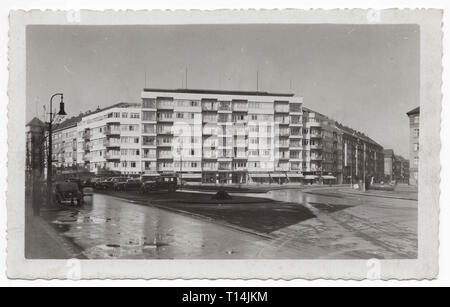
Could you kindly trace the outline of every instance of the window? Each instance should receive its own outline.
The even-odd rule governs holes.
[[[136,168],[136,162],[131,162],[130,165],[131,163],[131,168]]]
[[[413,122],[416,124],[420,123],[419,122],[419,116],[415,116],[413,119]]]
[[[415,128],[413,131],[414,138],[415,137],[419,137],[419,128]]]
[[[138,119],[140,118],[140,114],[138,113],[131,113],[131,118]]]
[[[414,165],[417,166],[418,166],[419,162],[419,158],[417,157],[415,157],[414,160]]]
[[[122,118],[128,118],[128,113],[124,112],[122,114]]]
[[[419,151],[419,143],[414,143],[413,147],[414,151]]]

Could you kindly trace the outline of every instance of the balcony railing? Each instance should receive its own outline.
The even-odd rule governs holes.
[[[120,153],[106,153],[105,158],[108,160],[116,160],[120,159]]]
[[[108,136],[113,135],[120,135],[120,128],[113,129],[109,128],[108,128],[106,129],[105,129],[104,133],[106,133],[104,134]]]
[[[313,150],[321,150],[323,147],[323,145],[321,144],[310,144],[310,149]]]
[[[202,103],[202,110],[205,111],[217,111],[218,109],[218,103],[211,103],[206,102]]]
[[[232,107],[233,111],[238,112],[247,112],[248,110],[248,105],[247,103],[243,104],[239,103],[234,103]]]
[[[231,105],[229,104],[220,104],[218,110],[221,111],[231,111]]]
[[[289,105],[285,104],[287,105],[275,105],[275,112],[278,113],[289,113]]]

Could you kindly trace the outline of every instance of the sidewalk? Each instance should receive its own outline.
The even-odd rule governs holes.
[[[50,225],[41,217],[33,216],[32,208],[30,203],[26,201],[25,220],[25,258],[28,259],[74,259],[72,258],[84,259],[79,250],[69,241],[62,236]]]
[[[329,188],[347,187],[349,184],[338,184],[330,185],[320,184],[302,185],[298,183],[274,184],[253,184],[226,184],[222,185],[218,184],[189,184],[183,185],[182,190],[190,190],[199,191],[216,192],[222,190],[231,193],[266,193],[270,191],[276,190],[293,189],[320,189],[324,188],[331,189]]]
[[[337,190],[344,193],[357,195],[370,196],[388,198],[396,199],[413,200],[417,201],[418,199],[418,195],[417,191],[413,189],[409,189],[397,188],[393,191],[370,190],[364,192],[348,187],[349,188],[344,188]]]

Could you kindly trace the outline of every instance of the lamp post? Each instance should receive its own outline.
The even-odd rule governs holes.
[[[57,93],[52,95],[50,99],[50,116],[48,124],[48,145],[47,168],[47,205],[50,206],[52,205],[52,159],[52,126],[54,118],[53,119],[52,104],[53,98],[60,95],[60,111],[55,115],[65,116],[66,114],[64,110],[63,93]]]
[[[180,158],[180,190],[182,190],[183,186],[182,168],[183,164],[182,153],[182,144],[183,146],[182,142],[177,149],[177,153],[179,154]]]

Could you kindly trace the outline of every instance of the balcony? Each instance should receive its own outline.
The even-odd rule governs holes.
[[[219,164],[218,169],[220,171],[231,171],[231,164],[222,164],[224,165]]]
[[[313,121],[309,120],[306,124],[306,127],[321,127],[321,122],[319,121]]]
[[[231,104],[229,103],[220,103],[219,106],[218,111],[221,112],[230,112],[232,111]]]
[[[160,110],[172,110],[174,109],[174,105],[173,100],[158,100],[157,103],[157,109]]]
[[[275,108],[275,113],[289,113],[290,109],[289,110],[289,105],[287,104],[279,104],[277,105],[276,103],[274,110]]]
[[[300,104],[291,104],[289,108],[289,112],[292,113],[298,113],[298,114],[302,113],[302,109]]]
[[[324,136],[320,133],[310,133],[309,136],[309,138],[313,139],[315,138],[319,138],[319,139],[323,137]]]
[[[156,158],[157,158],[155,153],[149,153],[145,154],[142,154],[142,158],[145,159],[156,160]]]
[[[291,139],[301,139],[303,135],[300,133],[296,133],[298,134],[290,134],[289,137]]]
[[[203,114],[202,121],[204,123],[217,123],[217,119],[218,121],[217,115],[212,116],[204,115]],[[212,115],[211,113],[210,115]]]
[[[202,111],[211,112],[217,112],[218,110],[218,102],[213,102],[206,101],[202,102]]]
[[[290,131],[288,130],[280,130],[279,133],[279,137],[289,137],[290,135]]]
[[[210,159],[214,160],[217,159],[217,153],[215,152],[204,152],[203,155],[203,159]]]
[[[83,139],[90,139],[91,137],[91,132],[89,130],[85,130],[83,133]]]
[[[323,145],[321,144],[310,144],[310,150],[321,150],[323,149]]]
[[[218,164],[204,164],[202,168],[203,171],[217,171],[218,169]]]
[[[276,124],[281,125],[290,125],[290,121],[289,118],[275,118],[275,120],[274,120]]]
[[[173,133],[172,134],[172,130],[171,128],[169,129],[158,129],[157,132],[158,135],[172,135]]]
[[[108,136],[116,135],[120,135],[120,127],[116,128],[111,128],[111,126],[107,128],[106,128],[104,132],[105,135]]]
[[[115,147],[120,147],[120,140],[118,137],[117,139],[113,141],[114,140],[110,139],[104,140],[103,145],[103,146],[108,148]]]
[[[322,160],[322,156],[320,155],[311,155],[310,160],[313,161],[320,161]]]
[[[281,148],[288,148],[290,147],[290,143],[288,142],[278,142],[277,144],[276,142],[276,147]]]
[[[248,104],[246,103],[233,103],[232,108],[233,112],[248,112]]]
[[[165,142],[159,141],[155,144],[157,144],[157,147],[172,147],[172,142]]]
[[[120,153],[107,152],[105,156],[105,159],[108,160],[120,160]]]
[[[171,116],[172,114],[169,115],[163,114],[157,116],[157,121],[160,122],[172,122],[174,121],[173,116]]]

